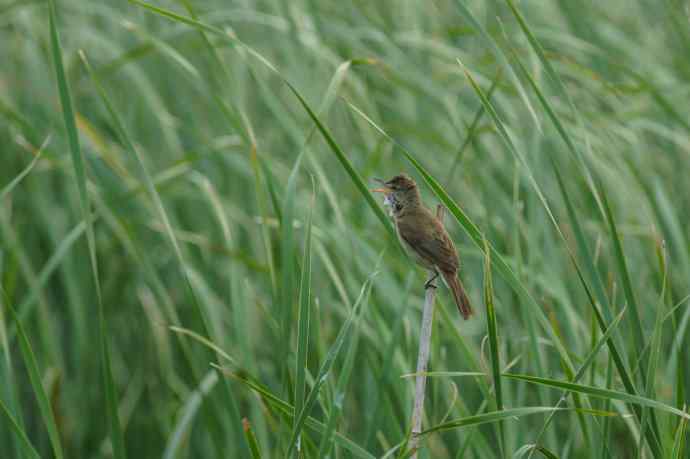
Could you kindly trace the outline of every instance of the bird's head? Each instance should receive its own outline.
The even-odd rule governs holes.
[[[419,193],[415,182],[408,174],[402,173],[386,181],[379,179],[374,179],[383,186],[372,190],[374,192],[380,192],[385,195],[387,201],[392,201],[396,205],[400,207],[405,207],[411,205],[419,204],[420,200]]]

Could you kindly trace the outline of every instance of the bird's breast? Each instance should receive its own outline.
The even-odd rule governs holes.
[[[405,251],[407,255],[411,258],[418,264],[428,269],[435,269],[434,265],[420,255],[416,249],[401,235],[400,228],[396,220],[396,232],[401,245]]]

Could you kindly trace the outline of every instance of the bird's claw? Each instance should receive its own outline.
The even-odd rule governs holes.
[[[435,270],[434,269],[433,275],[424,283],[425,290],[429,290],[427,289],[432,288],[436,289],[437,287],[435,283],[434,282],[438,277],[439,276],[439,272]]]

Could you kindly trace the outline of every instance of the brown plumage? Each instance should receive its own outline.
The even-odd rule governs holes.
[[[422,202],[417,186],[413,179],[405,174],[401,174],[386,182],[382,182],[383,187],[372,191],[384,193],[391,208],[391,212],[395,222],[397,233],[402,245],[413,259],[419,264],[435,273],[434,277],[427,282],[426,287],[433,286],[432,281],[440,274],[452,292],[453,296],[458,308],[464,319],[468,319],[472,312],[470,302],[458,277],[459,263],[457,252],[453,243],[440,220],[427,209]]]

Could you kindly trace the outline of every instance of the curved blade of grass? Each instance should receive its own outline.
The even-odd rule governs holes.
[[[489,412],[478,415],[469,416],[464,418],[458,419],[440,424],[424,431],[419,435],[427,435],[435,432],[439,432],[468,427],[472,427],[484,424],[496,422],[507,419],[513,419],[534,414],[547,413],[554,411],[573,411],[569,408],[539,407],[520,407],[522,408],[505,409],[505,410]]]
[[[129,2],[140,6],[162,16],[175,21],[185,23],[203,31],[225,36],[229,38],[221,29],[204,23],[195,19],[183,16],[167,10],[139,0],[128,0]]]
[[[494,387],[494,391],[497,411],[503,411],[503,401],[501,380],[500,359],[498,345],[496,314],[494,303],[494,296],[493,283],[491,269],[491,252],[489,248],[488,241],[484,238],[484,297],[487,314],[487,331],[489,338],[489,344],[491,356],[491,364]],[[498,423],[499,446],[501,453],[501,457],[505,456],[505,438],[502,423]]]
[[[50,140],[50,135],[45,140],[32,160],[27,167],[4,187],[0,191],[0,201],[2,201],[23,179],[29,174],[40,158],[43,152],[45,147],[49,144]]]
[[[282,221],[282,209],[279,203],[280,203],[275,187],[276,180],[273,175],[273,174],[263,158],[259,156],[258,161],[259,165],[263,173],[265,179],[267,191],[268,191],[272,206],[275,213],[276,217],[279,221]]]
[[[124,440],[118,416],[117,402],[110,360],[110,354],[105,323],[96,252],[94,231],[91,216],[90,202],[86,185],[86,171],[85,164],[79,141],[69,87],[63,65],[61,45],[56,23],[56,11],[55,0],[49,0],[49,18],[52,54],[55,68],[58,90],[62,108],[64,122],[69,142],[72,162],[76,177],[82,214],[82,218],[86,225],[86,232],[92,275],[97,297],[100,348],[102,364],[102,370],[106,399],[106,415],[109,426],[109,432],[115,459],[125,458]],[[61,448],[55,452],[59,459],[61,455]]]
[[[19,424],[14,418],[11,413],[0,398],[0,410],[6,417],[8,422],[11,429],[15,434],[16,438],[18,438],[26,451],[29,453],[32,459],[40,459],[40,456],[26,435],[24,431]]]
[[[234,365],[238,365],[237,364],[236,360],[228,354],[221,348],[217,345],[211,341],[197,333],[191,330],[184,328],[176,326],[170,326],[169,329],[174,332],[179,334],[188,336],[192,338],[212,350],[218,355],[224,358]]]
[[[243,418],[242,422],[243,426],[243,430],[245,435],[246,440],[249,446],[252,457],[252,459],[261,459],[262,456],[260,452],[259,444],[253,429],[252,430],[251,424],[247,418]]]
[[[402,346],[404,335],[403,329],[406,312],[411,306],[410,302],[411,292],[413,285],[413,274],[411,271],[406,281],[404,289],[401,296],[402,300],[401,308],[395,320],[390,327],[391,333],[388,340],[382,349],[383,362],[374,370],[380,370],[377,376],[386,382],[391,380],[395,362],[395,351],[397,347]],[[376,385],[370,393],[370,398],[367,404],[369,411],[369,416],[365,423],[364,431],[365,435],[364,446],[370,447],[372,437],[376,429],[378,429],[384,416],[384,412],[382,407],[386,394],[386,386],[380,386]]]
[[[649,398],[656,398],[655,379],[661,350],[662,330],[668,278],[668,262],[665,248],[662,243],[657,249],[660,260],[660,268],[662,272],[662,283],[658,303],[656,306],[656,314],[654,328],[650,341],[650,350],[648,360],[647,373],[642,375],[645,381],[645,395]],[[638,450],[641,451],[643,446],[643,438],[647,431],[648,423],[654,422],[645,416],[644,412],[640,428],[642,433]],[[642,361],[645,358],[641,356]]]
[[[541,454],[548,459],[559,459],[557,455],[546,448],[538,444],[535,448],[536,452],[537,451]]]
[[[319,458],[328,457],[334,441],[334,436],[338,419],[342,412],[346,389],[353,369],[358,346],[360,315],[358,319],[355,323],[355,329],[353,332],[352,341],[346,352],[345,362],[342,369],[337,383],[331,410],[326,424],[326,428],[319,447]]]
[[[16,313],[6,296],[4,289],[2,293],[5,298],[6,307],[10,314],[11,319],[15,323],[21,352],[33,391],[36,397],[40,412],[47,430],[53,452],[57,459],[63,459],[63,449],[53,410],[43,385],[39,368],[31,345],[23,326],[19,321]],[[6,413],[11,419],[11,413]]]
[[[279,333],[281,342],[286,344],[290,340],[293,321],[294,285],[294,270],[298,262],[295,257],[294,242],[294,230],[293,226],[296,188],[298,173],[306,150],[302,150],[298,156],[290,173],[284,195],[282,209],[280,251],[281,276],[280,301],[278,314],[280,328]],[[288,346],[283,346],[275,355],[277,365],[282,368],[281,384],[287,389],[289,382],[288,366],[283,363],[287,361],[289,350]]]
[[[222,371],[225,375],[241,382],[261,396],[265,402],[279,410],[283,414],[290,418],[294,418],[294,407],[290,404],[281,399],[260,384],[254,381],[244,374],[239,374],[213,364],[212,366]],[[374,456],[346,437],[338,433],[335,433],[334,440],[338,445],[352,453],[355,457],[363,459],[376,459]],[[309,416],[304,420],[304,426],[319,434],[323,434],[326,428],[322,423]]]
[[[298,326],[296,370],[295,389],[295,412],[299,413],[303,410],[306,388],[306,381],[305,376],[308,357],[310,321],[311,279],[311,242],[312,220],[315,196],[313,191],[311,204],[307,221],[305,241],[299,292],[299,303]],[[300,454],[300,440],[298,435],[297,443],[296,454]],[[293,432],[297,426],[296,417],[293,421]]]
[[[484,269],[484,297],[487,310],[487,325],[492,363],[492,372],[496,399],[497,411],[503,410],[503,405],[501,384],[500,359],[499,355],[496,316],[494,304],[494,299],[493,284],[491,272],[491,252],[488,246],[488,241],[484,239],[485,268]]]
[[[18,317],[20,322],[24,322],[36,304],[41,291],[47,284],[53,274],[60,266],[64,258],[69,252],[72,247],[86,231],[86,224],[82,221],[71,230],[58,245],[58,247],[45,264],[39,273],[36,282],[29,291],[24,299],[18,308]],[[8,331],[8,340],[11,341],[16,333],[16,326],[12,323]]]
[[[616,224],[608,202],[606,194],[602,192],[601,197],[606,216],[607,221],[614,245],[614,257],[618,266],[619,272],[622,279],[623,288],[632,316],[633,335],[637,349],[640,351],[645,348],[644,338],[639,311],[635,295],[633,289],[622,246]],[[643,366],[643,372],[646,373],[646,362]],[[603,187],[599,184],[600,189]]]
[[[481,372],[474,372],[470,371],[466,372],[462,371],[432,371],[434,372],[409,373],[401,375],[400,378],[408,378],[415,377],[419,375],[423,375],[429,377],[486,377],[488,374]]]
[[[548,459],[558,459],[558,456],[554,453],[542,446],[537,444],[529,444],[523,446],[514,453],[513,458],[519,459],[523,457],[529,453],[528,458],[531,458],[534,452],[538,452]]]
[[[450,184],[456,169],[460,162],[462,155],[466,148],[473,139],[477,128],[481,119],[485,113],[485,109],[484,105],[480,105],[476,112],[472,122],[467,130],[467,133],[464,141],[460,148],[457,152],[453,161],[447,177],[445,181],[446,185]],[[487,98],[490,100],[494,92],[502,78],[502,71],[499,69],[487,93]]]
[[[315,382],[308,396],[303,408],[298,414],[296,423],[294,425],[286,456],[290,456],[292,449],[296,446],[297,438],[300,433],[309,414],[315,403],[321,388],[328,377],[333,364],[340,353],[344,343],[350,334],[350,331],[356,319],[361,313],[360,311],[368,301],[368,297],[371,287],[373,277],[376,273],[375,271],[365,282],[361,290],[358,298],[347,319],[341,328],[333,344],[329,350],[324,361],[321,366],[315,380]]]
[[[690,419],[690,414],[684,412],[662,402],[644,397],[634,395],[624,392],[585,385],[564,381],[527,375],[504,373],[503,376],[509,378],[561,389],[584,394],[600,398],[619,400],[624,402],[643,406],[666,412],[685,419]]]
[[[269,231],[266,224],[268,213],[266,201],[266,197],[261,185],[262,170],[261,169],[260,159],[256,153],[256,150],[253,144],[250,159],[254,174],[255,192],[259,214],[262,220],[261,231],[262,240],[266,258],[269,268],[272,290],[272,295],[274,299],[278,299],[278,291],[276,270],[272,244]],[[269,192],[273,186],[268,176],[267,177],[264,172],[263,177]],[[278,219],[280,222],[280,215],[278,214]]]
[[[215,370],[211,370],[206,375],[195,390],[190,393],[181,409],[181,413],[163,452],[163,459],[174,459],[179,457],[180,451],[184,446],[193,423],[206,395],[214,388],[218,381],[218,375]]]
[[[671,454],[671,459],[680,459],[686,457],[684,453],[686,438],[686,432],[688,421],[687,419],[682,419],[679,424],[677,429],[673,447]]]

